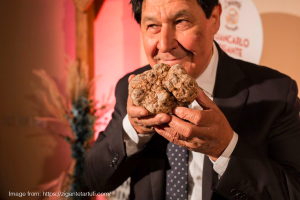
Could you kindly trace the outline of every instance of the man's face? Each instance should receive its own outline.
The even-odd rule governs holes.
[[[141,28],[143,41],[145,52],[149,62],[152,67],[158,63],[165,63],[170,65],[179,64],[183,65],[191,77],[198,78],[203,73],[210,61],[212,54],[213,36],[218,31],[220,24],[221,5],[216,6],[213,11],[212,16],[208,19],[206,19],[205,14],[201,7],[197,2],[197,0],[144,0],[142,10]]]

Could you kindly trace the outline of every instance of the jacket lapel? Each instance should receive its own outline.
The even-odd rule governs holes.
[[[151,187],[153,196],[153,200],[163,200],[165,196],[165,180],[166,182],[165,170],[170,166],[166,166],[166,148],[169,141],[168,141],[158,134],[155,134],[151,140],[151,145],[150,152],[147,153],[149,167],[150,171],[150,175]]]
[[[210,200],[212,195],[212,189],[211,191],[212,185],[212,180],[213,168],[212,163],[209,159],[208,156],[205,155],[204,158],[203,170],[202,183],[202,200]]]
[[[225,115],[231,126],[235,130],[236,126],[241,112],[246,102],[249,92],[248,87],[247,87],[244,74],[238,66],[236,62],[222,51],[217,44],[219,52],[219,61],[217,70],[216,81],[214,89],[213,100],[223,113]]]
[[[162,200],[164,199],[165,187],[165,170],[160,167],[165,166],[165,160],[161,159],[158,159],[150,158],[148,161],[150,168],[151,171],[150,174],[151,187],[153,196],[153,200]],[[159,168],[161,169],[158,169]]]
[[[246,85],[246,82],[244,78],[244,74],[238,66],[234,59],[231,58],[223,52],[217,44],[216,44],[219,54],[219,59],[215,84],[213,96],[213,100],[226,117],[233,130],[234,130],[238,122],[240,115],[248,97],[249,91]],[[203,200],[210,200],[212,196],[213,191],[211,188],[213,187],[212,182],[212,165],[209,159],[204,160],[203,173],[203,179],[202,186],[203,184],[202,192]]]

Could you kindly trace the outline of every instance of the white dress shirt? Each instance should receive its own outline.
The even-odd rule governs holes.
[[[189,200],[202,200],[202,176],[203,168],[204,154],[197,152],[189,151],[189,163],[188,192],[188,196]],[[128,115],[126,115],[123,120],[124,138],[126,145],[126,152],[128,157],[141,150],[146,144],[152,138],[153,134],[138,134],[132,126],[129,120]],[[208,66],[204,72],[196,80],[198,85],[205,93],[213,101],[213,91],[215,83],[217,67],[219,58],[218,51],[214,43],[213,45],[213,54],[210,62]],[[215,162],[211,160],[214,170],[220,178],[227,168],[230,157],[237,143],[238,135],[234,132],[232,140],[222,154]],[[190,109],[203,110],[196,100],[191,104],[189,106]]]

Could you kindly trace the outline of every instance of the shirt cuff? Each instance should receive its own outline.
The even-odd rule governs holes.
[[[125,141],[126,146],[126,150],[127,156],[130,156],[138,152],[143,149],[144,146],[150,141],[154,134],[138,134],[131,124],[128,117],[128,113],[124,118],[122,123],[123,125],[124,143]]]
[[[214,161],[210,159],[213,164],[213,168],[216,173],[218,173],[219,179],[222,176],[226,169],[228,165],[230,158],[231,155],[233,151],[234,150],[238,140],[238,134],[234,132],[233,136],[229,144],[220,157],[215,161]]]

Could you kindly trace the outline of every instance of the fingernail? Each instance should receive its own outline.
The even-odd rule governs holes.
[[[173,110],[174,114],[175,114],[179,112],[179,110],[180,109],[176,108]]]
[[[142,116],[146,115],[145,114],[145,112],[141,111],[140,114]]]

